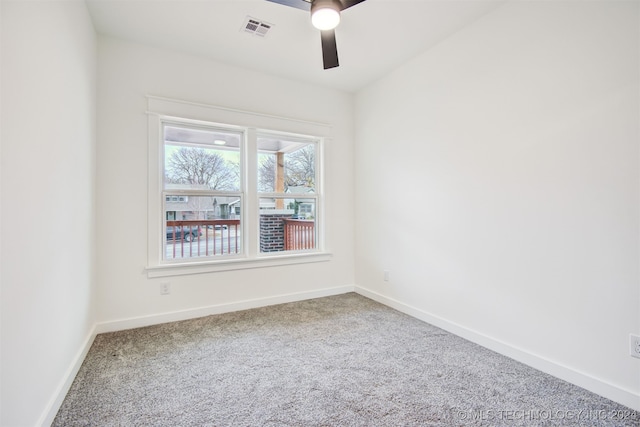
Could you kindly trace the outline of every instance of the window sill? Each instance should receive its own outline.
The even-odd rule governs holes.
[[[328,252],[320,253],[307,253],[265,256],[258,258],[247,259],[247,258],[198,262],[171,264],[149,267],[145,269],[148,278],[154,278],[208,273],[225,271],[249,269],[271,267],[306,263],[325,262],[331,260],[332,254]]]

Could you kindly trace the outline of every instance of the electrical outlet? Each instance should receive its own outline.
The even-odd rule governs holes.
[[[638,335],[630,334],[629,337],[629,352],[632,357],[640,358],[640,336]]]
[[[385,270],[383,271],[384,275],[384,281],[387,282],[390,280],[390,272],[389,270]]]
[[[160,284],[160,294],[163,295],[168,295],[171,293],[170,284],[169,282],[165,282]]]

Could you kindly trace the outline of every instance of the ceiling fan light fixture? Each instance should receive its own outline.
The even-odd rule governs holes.
[[[314,27],[320,30],[331,30],[337,27],[340,21],[340,11],[342,7],[340,2],[336,0],[316,0],[312,2],[311,11],[311,20]]]

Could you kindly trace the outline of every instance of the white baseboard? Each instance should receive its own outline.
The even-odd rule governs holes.
[[[81,347],[63,376],[62,380],[53,395],[38,421],[36,425],[43,427],[49,427],[53,422],[81,366],[97,334],[95,324],[85,339]]]
[[[249,309],[322,297],[341,294],[350,292],[354,292],[356,286],[350,285],[328,288],[311,291],[285,294],[262,298],[252,299],[191,309],[158,314],[98,323],[96,326],[96,332],[99,333],[111,332],[171,322],[190,319],[212,315]]]
[[[122,330],[236,311],[335,295],[351,292],[355,292],[466,339],[530,366],[636,410],[640,410],[640,396],[632,391],[626,390],[586,374],[515,347],[412,306],[361,287],[349,285],[304,292],[285,294],[270,297],[253,299],[192,309],[99,323],[93,327],[66,372],[61,382],[37,423],[38,426],[50,426],[54,419],[97,334]]]
[[[47,427],[51,425],[83,362],[97,334],[182,320],[260,307],[309,299],[354,292],[355,286],[351,285],[339,286],[341,287],[326,288],[312,291],[286,294],[271,297],[245,300],[233,303],[216,305],[192,309],[160,314],[99,323],[95,324],[82,345],[73,361],[65,373],[61,382],[46,408],[38,421],[37,426]]]
[[[592,376],[588,374],[550,360],[478,332],[394,299],[356,285],[355,292],[423,321],[520,362],[546,373],[619,403],[635,410],[640,410],[640,395],[630,390],[624,389]]]

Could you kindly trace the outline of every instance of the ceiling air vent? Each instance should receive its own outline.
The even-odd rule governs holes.
[[[246,32],[257,36],[264,37],[266,36],[268,32],[273,26],[272,24],[265,22],[249,16],[247,16],[245,20],[243,25],[242,30]]]

